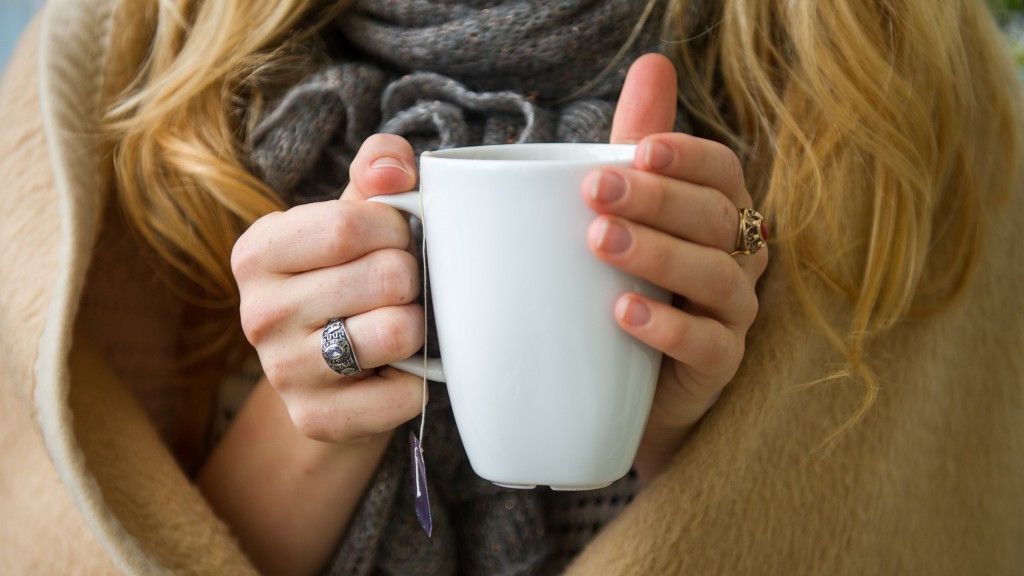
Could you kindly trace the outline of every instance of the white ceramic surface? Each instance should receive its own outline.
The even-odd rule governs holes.
[[[472,466],[480,476],[498,484],[520,487],[548,485],[556,489],[589,489],[606,485],[628,473],[646,423],[662,355],[625,334],[614,322],[613,304],[623,292],[636,291],[665,301],[667,293],[599,261],[587,247],[587,229],[595,216],[581,199],[580,188],[585,173],[601,165],[630,166],[633,156],[633,146],[598,144],[525,144],[453,149],[421,155],[421,198],[415,193],[375,199],[416,214],[423,210],[431,291],[446,382],[457,424]],[[421,373],[422,359],[413,357],[401,367]]]

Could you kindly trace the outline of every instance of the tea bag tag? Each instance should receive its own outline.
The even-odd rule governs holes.
[[[427,480],[422,449],[419,441],[414,433],[410,431],[410,441],[413,475],[415,487],[415,509],[417,518],[429,538],[432,534],[432,520]]]

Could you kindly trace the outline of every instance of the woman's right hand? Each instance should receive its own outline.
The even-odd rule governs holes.
[[[292,422],[302,435],[316,440],[339,443],[357,441],[388,432],[418,415],[422,406],[422,379],[382,365],[413,355],[423,344],[423,308],[415,302],[419,293],[420,277],[416,260],[407,250],[411,238],[404,216],[392,208],[365,199],[412,189],[416,183],[414,153],[404,138],[378,134],[366,140],[351,165],[350,182],[341,199],[299,206],[258,219],[238,240],[232,254],[232,268],[241,294],[241,321],[245,335],[257,350],[264,372],[285,403]],[[327,365],[321,354],[321,332],[329,319],[341,317],[363,372],[350,377],[341,377]]]

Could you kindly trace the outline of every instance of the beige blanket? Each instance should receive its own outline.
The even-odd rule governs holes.
[[[570,571],[577,574],[1009,574],[1024,570],[1024,312],[1024,247],[1019,234],[1024,195],[1015,194],[991,224],[983,258],[966,298],[944,316],[903,323],[876,344],[869,354],[884,386],[869,418],[831,452],[818,450],[827,437],[858,405],[863,391],[849,382],[801,387],[826,373],[834,357],[787,290],[781,275],[769,271],[761,286],[761,315],[749,336],[747,355],[739,374],[679,454],[674,464],[587,548]],[[0,535],[0,567],[9,574],[252,573],[252,568],[173,458],[135,392],[140,386],[117,377],[94,322],[81,321],[81,302],[90,284],[104,214],[111,197],[108,149],[95,130],[104,101],[121,87],[146,46],[136,2],[125,0],[55,0],[30,29],[9,66],[0,94]],[[151,331],[123,331],[124,338],[157,338]],[[121,286],[145,296],[145,283]],[[845,304],[837,299],[833,312],[841,318]]]

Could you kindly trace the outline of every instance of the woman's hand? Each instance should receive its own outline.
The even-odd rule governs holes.
[[[746,333],[756,317],[759,302],[753,288],[768,264],[767,249],[750,256],[730,256],[736,248],[739,225],[739,208],[752,207],[738,159],[725,145],[683,134],[672,133],[676,104],[676,76],[670,61],[653,54],[639,59],[629,72],[617,107],[611,141],[638,143],[633,169],[603,169],[590,174],[581,188],[586,202],[599,214],[588,231],[591,250],[604,261],[673,292],[673,304],[660,303],[631,292],[618,299],[614,312],[618,324],[627,332],[665,354],[649,421],[635,463],[642,482],[650,479],[666,466],[695,424],[706,413],[735,374],[744,354]]]
[[[261,218],[237,241],[231,262],[241,295],[241,317],[244,333],[257,350],[266,376],[244,405],[198,475],[196,483],[214,510],[228,524],[261,572],[269,574],[318,574],[335,548],[377,468],[394,428],[421,412],[422,380],[394,369],[370,370],[345,378],[330,369],[321,355],[321,333],[329,318],[342,317],[362,368],[372,369],[409,356],[422,346],[423,308],[414,303],[420,289],[417,262],[406,250],[410,238],[406,221],[392,208],[363,200],[371,196],[409,190],[415,183],[413,153],[406,141],[392,135],[368,138],[351,166],[351,182],[342,199],[297,207]]]
[[[404,138],[377,134],[364,143],[352,164],[349,185],[341,199],[300,206],[259,219],[238,241],[232,255],[232,267],[241,293],[241,319],[244,332],[257,351],[269,382],[280,394],[297,429],[311,439],[334,442],[348,442],[391,431],[420,412],[422,401],[422,379],[394,369],[370,370],[410,356],[423,345],[423,309],[414,302],[419,293],[419,273],[415,258],[406,250],[410,241],[408,226],[398,210],[365,200],[372,196],[410,190],[416,184],[414,153]],[[331,370],[323,359],[320,344],[322,330],[330,318],[342,318],[363,373],[345,378]]]

